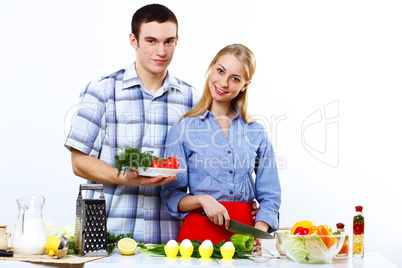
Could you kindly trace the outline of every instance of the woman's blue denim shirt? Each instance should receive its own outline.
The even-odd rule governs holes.
[[[278,213],[281,201],[281,189],[273,149],[264,127],[259,122],[246,123],[238,113],[229,126],[227,137],[226,138],[216,118],[208,110],[199,117],[187,117],[173,125],[167,136],[165,156],[176,156],[180,162],[180,168],[187,170],[178,174],[176,180],[162,186],[161,197],[166,208],[170,214],[179,218],[184,218],[189,212],[178,212],[178,203],[185,195],[210,195],[219,201],[252,202],[255,198],[260,204],[256,220],[265,222],[271,226],[270,231],[278,229]]]

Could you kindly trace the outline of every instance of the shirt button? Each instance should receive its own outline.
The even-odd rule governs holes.
[[[228,151],[228,154],[232,153],[230,152],[232,151]]]
[[[231,174],[233,174],[233,171],[231,170],[228,172]]]
[[[233,195],[233,191],[228,192],[232,195]]]

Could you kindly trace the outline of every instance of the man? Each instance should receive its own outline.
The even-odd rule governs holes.
[[[107,228],[109,232],[116,234],[125,233],[132,233],[135,240],[147,243],[163,243],[177,238],[180,227],[180,221],[170,216],[166,211],[160,200],[160,186],[175,179],[175,177],[140,177],[136,171],[130,171],[117,177],[117,169],[113,167],[116,149],[127,146],[139,148],[142,152],[151,150],[155,156],[163,156],[166,135],[172,124],[179,120],[180,116],[191,109],[198,100],[198,95],[194,88],[174,77],[167,69],[172,59],[178,40],[178,23],[174,14],[167,7],[157,4],[151,4],[143,7],[136,11],[132,19],[132,32],[129,36],[131,46],[136,50],[136,61],[129,67],[89,83],[80,95],[80,107],[64,146],[71,151],[72,163],[74,174],[92,182],[103,183],[106,200]],[[91,192],[89,198],[94,197]]]

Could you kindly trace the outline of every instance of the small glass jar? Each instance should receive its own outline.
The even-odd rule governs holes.
[[[336,256],[339,257],[348,257],[349,253],[349,237],[346,233],[344,227],[345,225],[342,223],[336,223],[337,231],[333,233],[336,234],[346,234],[345,236],[344,242],[342,247]]]

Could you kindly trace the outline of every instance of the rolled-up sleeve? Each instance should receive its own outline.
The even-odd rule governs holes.
[[[281,188],[278,173],[274,152],[270,141],[264,129],[262,129],[260,133],[261,137],[261,142],[257,152],[258,158],[255,171],[256,175],[256,198],[260,205],[259,207],[259,211],[256,216],[256,221],[263,221],[270,225],[269,231],[274,231],[278,229],[279,225],[279,210],[281,202]]]
[[[101,92],[95,83],[89,83],[85,89],[81,93],[77,111],[71,126],[71,128],[65,143],[65,147],[70,150],[73,148],[86,154],[98,157],[103,140],[104,134],[104,115],[106,110],[105,107],[104,97],[99,93]]]
[[[187,167],[187,163],[188,155],[185,148],[183,141],[183,136],[178,123],[175,123],[172,127],[167,136],[166,145],[165,156],[169,157],[173,156],[178,158],[180,162],[180,169],[186,169],[186,170],[176,175],[177,179],[169,183],[162,185],[161,190],[161,198],[163,203],[170,215],[182,219],[190,212],[183,213],[178,210],[178,205],[181,199],[187,195],[189,172]]]

